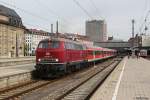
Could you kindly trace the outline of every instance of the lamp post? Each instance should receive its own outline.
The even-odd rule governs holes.
[[[132,19],[132,40],[133,38],[132,43],[132,48],[134,48],[134,25],[135,21],[136,20]]]

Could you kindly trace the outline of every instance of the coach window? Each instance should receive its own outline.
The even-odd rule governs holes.
[[[96,55],[100,55],[100,51],[96,51],[95,53]]]
[[[74,44],[74,49],[77,50],[78,50],[78,48],[77,44],[74,43],[73,46]]]
[[[80,46],[80,50],[84,50],[83,46],[81,44]]]
[[[77,44],[74,43],[74,46],[77,51],[78,49],[78,48]]]
[[[78,48],[78,50],[82,50],[82,48],[80,44],[77,44]]]
[[[102,55],[104,55],[104,51],[101,51]]]
[[[86,51],[86,46],[85,45],[82,46],[84,51],[85,49]]]
[[[102,53],[102,51],[100,51],[100,56]]]
[[[81,48],[79,44],[76,44],[77,48],[77,50],[80,50]]]
[[[77,49],[79,50],[83,50],[82,45],[78,44],[77,45]]]
[[[98,51],[95,51],[95,55],[98,55]]]

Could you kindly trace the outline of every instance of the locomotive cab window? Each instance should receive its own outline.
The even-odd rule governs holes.
[[[40,41],[38,48],[59,48],[60,42],[58,41],[42,41],[41,43]]]
[[[58,41],[50,41],[49,44],[50,48],[59,48],[60,42]]]
[[[38,48],[48,48],[48,41],[42,41],[44,42],[40,42]]]

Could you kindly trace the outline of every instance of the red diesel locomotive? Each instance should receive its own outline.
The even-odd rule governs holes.
[[[80,42],[64,39],[57,38],[53,38],[51,39],[47,39],[40,41],[36,51],[36,65],[35,67],[38,72],[42,75],[43,74],[47,76],[55,74],[59,72],[63,72],[64,73],[69,72],[76,69],[80,69],[81,65],[88,64],[86,63],[93,62],[99,60],[104,59],[115,56],[116,52],[117,51],[109,49],[97,47],[88,47],[87,45]]]

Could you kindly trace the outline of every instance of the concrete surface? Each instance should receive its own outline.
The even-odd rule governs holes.
[[[135,59],[131,58],[129,59],[126,57],[117,67],[106,80],[102,86],[100,87],[99,88],[91,98],[90,100],[150,100],[150,61],[142,58],[138,59],[134,58]]]

